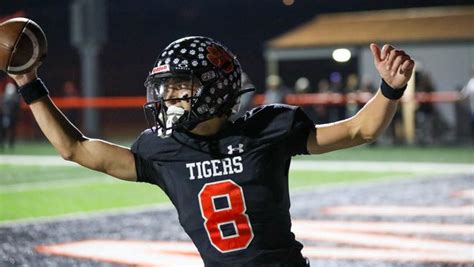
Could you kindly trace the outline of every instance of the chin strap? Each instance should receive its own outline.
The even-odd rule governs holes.
[[[256,89],[252,87],[249,88],[243,89],[237,92],[236,97],[238,97],[246,93],[252,92],[257,90]]]

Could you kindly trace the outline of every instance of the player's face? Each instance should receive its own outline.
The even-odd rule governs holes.
[[[200,82],[195,79],[189,79],[177,77],[171,77],[164,82],[160,88],[160,94],[164,98],[166,107],[177,106],[189,111],[191,109],[190,100],[189,98],[195,95],[200,86]]]
[[[148,102],[155,102],[161,99],[163,104],[167,107],[174,106],[182,108],[188,111],[191,110],[191,98],[196,95],[197,92],[201,86],[201,84],[197,78],[194,78],[190,75],[175,75],[175,76],[160,78],[152,79],[146,82],[147,92],[147,98]]]

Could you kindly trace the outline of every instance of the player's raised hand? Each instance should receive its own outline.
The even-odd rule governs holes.
[[[396,49],[391,45],[385,44],[381,50],[377,44],[372,43],[370,46],[374,60],[374,64],[381,77],[385,80],[385,82],[393,88],[398,89],[404,87],[408,82],[412,74],[414,66],[414,62],[409,55],[408,55],[402,50]]]
[[[19,87],[23,86],[28,83],[34,80],[38,77],[37,74],[37,70],[39,66],[37,66],[33,68],[33,69],[26,73],[22,74],[12,74],[8,73],[8,74],[11,78],[15,80],[15,81]]]

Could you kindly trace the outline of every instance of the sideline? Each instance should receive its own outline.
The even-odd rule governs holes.
[[[6,155],[2,154],[4,155],[0,155],[0,164],[23,165],[33,165],[64,166],[81,166],[73,162],[67,161],[63,159],[59,156],[47,155],[40,155],[36,156],[30,155]]]

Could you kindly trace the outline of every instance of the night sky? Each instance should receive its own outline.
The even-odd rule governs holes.
[[[245,71],[249,73],[259,90],[263,90],[265,70],[263,51],[266,41],[279,35],[311,19],[319,13],[429,6],[474,4],[474,1],[375,1],[295,0],[293,5],[287,6],[280,0],[236,0],[232,1],[220,0],[193,1],[175,0],[137,0],[133,1],[117,0],[109,0],[108,5],[108,40],[102,50],[100,58],[102,95],[144,95],[143,82],[158,53],[171,41],[189,35],[206,35],[222,42],[232,50],[239,58]],[[40,70],[40,75],[48,83],[54,94],[59,94],[61,86],[67,79],[80,83],[79,57],[76,49],[71,46],[69,38],[69,1],[25,0],[9,0],[0,3],[0,16],[6,16],[20,10],[24,11],[28,17],[40,24],[47,35],[49,43],[49,55]],[[286,81],[291,85],[294,81]]]

